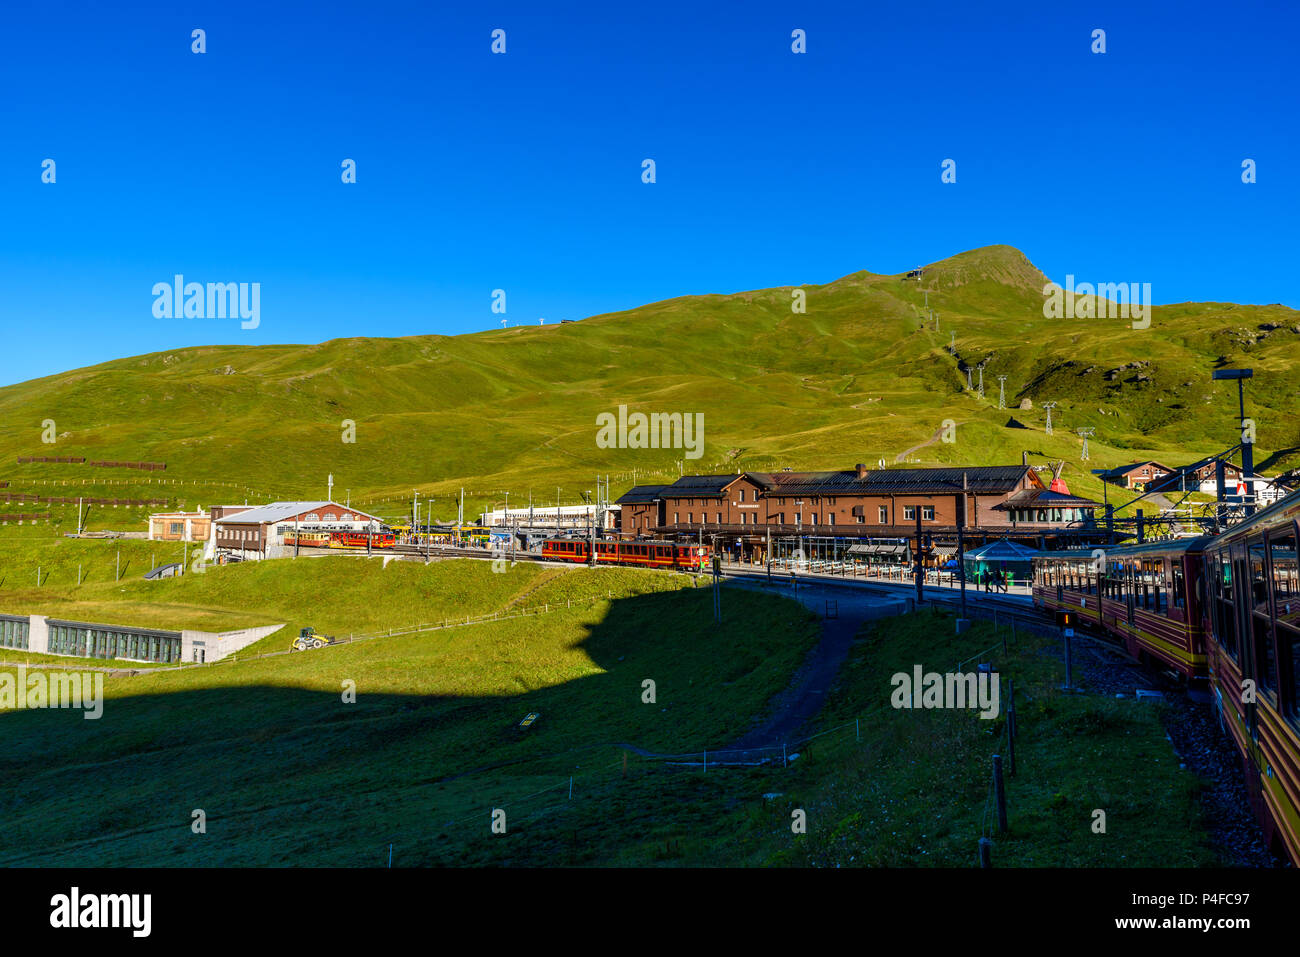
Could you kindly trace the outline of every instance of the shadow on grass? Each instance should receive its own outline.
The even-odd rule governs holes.
[[[77,710],[14,711],[0,717],[7,745],[0,757],[0,809],[7,835],[0,865],[98,864],[103,865],[357,863],[355,845],[489,809],[498,802],[619,762],[618,742],[632,742],[653,750],[686,751],[719,746],[747,730],[799,667],[821,630],[812,616],[789,600],[763,594],[733,601],[724,625],[714,626],[707,588],[615,598],[597,621],[581,610],[325,649],[253,663],[178,673],[186,681],[211,681],[213,685],[109,697],[101,720],[88,720]],[[369,693],[366,687],[407,670],[412,687],[434,686],[441,671],[460,665],[460,680],[482,679],[483,694]],[[308,667],[299,680],[340,688],[334,691],[275,685]],[[198,808],[210,822],[208,835],[195,836],[189,825]],[[540,715],[527,731],[518,725],[532,711]],[[355,682],[355,702],[344,701],[348,681]],[[474,656],[468,673],[454,657]],[[173,676],[150,679],[160,689]]]

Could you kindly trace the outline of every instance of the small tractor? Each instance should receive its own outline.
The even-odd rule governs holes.
[[[291,646],[291,651],[303,651],[317,648],[336,643],[337,639],[331,636],[317,634],[312,626],[300,628],[300,633]]]

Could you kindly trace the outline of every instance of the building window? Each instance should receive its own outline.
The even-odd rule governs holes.
[[[738,502],[745,502],[745,488],[740,488],[738,494]]]
[[[922,518],[926,521],[935,521],[935,510],[934,506],[922,506]]]
[[[331,522],[336,521],[336,516],[332,513],[325,513],[324,517],[324,521]]]
[[[888,524],[888,507],[883,505],[878,507],[879,524],[883,525]]]
[[[171,522],[169,525],[169,533],[175,535],[183,534],[183,523],[179,522]]]
[[[904,508],[904,521],[915,521],[916,517],[916,507],[905,505]]]
[[[865,524],[865,517],[862,515],[855,515],[856,523],[861,524]]]
[[[828,525],[835,525],[835,515],[832,511],[832,513],[827,513],[827,521]]]

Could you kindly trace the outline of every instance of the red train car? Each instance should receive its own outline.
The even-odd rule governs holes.
[[[395,535],[391,532],[333,531],[330,534],[329,548],[393,548],[396,543]]]
[[[703,571],[708,569],[710,560],[709,548],[698,545],[685,545],[661,541],[645,542],[596,541],[596,560],[598,564],[614,564],[656,568],[666,568],[690,571]],[[590,560],[591,544],[588,540],[559,538],[544,540],[541,554],[544,559],[584,564]]]
[[[289,531],[283,537],[283,543],[288,546],[297,545],[301,547],[358,548],[363,549],[367,547],[367,532],[332,530],[306,530],[297,532]],[[396,543],[395,535],[389,531],[369,533],[371,548],[392,548]]]

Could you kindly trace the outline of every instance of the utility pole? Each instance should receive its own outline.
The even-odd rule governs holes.
[[[958,544],[957,557],[960,588],[962,617],[967,618],[966,589],[966,575],[964,563],[964,532],[967,516],[967,494],[968,484],[967,475],[963,471],[963,488],[958,500],[957,523]]]
[[[1053,435],[1052,420],[1052,411],[1058,404],[1056,401],[1044,403],[1043,406],[1046,412],[1046,421],[1045,434],[1049,436]]]
[[[1001,375],[997,377],[999,382],[999,400],[998,409],[1006,409],[1005,400],[1005,381],[1007,377],[1006,375]]]
[[[923,565],[924,553],[922,530],[922,514],[921,507],[918,503],[916,507],[916,538],[917,542],[916,553],[915,581],[916,587],[916,606],[919,611],[923,600],[924,563]]]
[[[969,365],[966,369],[967,381],[967,392],[973,389],[972,375],[972,371]]]
[[[1243,503],[1245,516],[1251,516],[1255,511],[1253,478],[1254,472],[1254,439],[1253,428],[1248,428],[1244,410],[1244,379],[1253,378],[1253,369],[1244,368],[1240,369],[1219,369],[1212,372],[1212,380],[1236,380],[1238,385],[1240,441],[1242,468],[1245,495]],[[1220,494],[1220,507],[1222,502],[1222,494]]]
[[[1088,438],[1094,434],[1095,429],[1090,427],[1088,428],[1081,428],[1077,430],[1083,441],[1081,457],[1081,461],[1088,461],[1090,458],[1088,444]]]
[[[332,473],[328,474],[327,489],[327,501],[332,501],[332,490],[333,480]]]
[[[983,381],[983,372],[984,364],[982,361],[978,366],[979,379],[978,380],[978,396],[981,400],[985,397]]]

